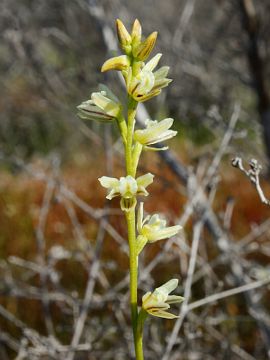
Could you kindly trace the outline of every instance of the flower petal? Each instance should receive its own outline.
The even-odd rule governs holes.
[[[177,288],[178,284],[178,279],[172,279],[170,280],[158,288],[155,289],[160,292],[165,293],[168,295],[169,294],[174,290]]]
[[[149,232],[148,235],[148,240],[151,244],[152,243],[156,241],[164,239],[169,238],[175,235],[180,231],[182,227],[179,225],[174,225],[176,226],[167,227],[160,229],[156,230],[158,231]]]
[[[147,128],[142,130],[136,130],[134,134],[134,139],[139,142],[143,145],[150,145],[162,141],[169,139],[177,134],[177,132],[178,131],[168,130],[172,125],[174,120],[171,118],[167,118],[159,122],[149,121],[147,123]]]
[[[166,78],[166,77],[168,74],[170,67],[168,66],[162,66],[162,67],[158,69],[158,70],[154,72],[154,75],[156,80],[160,80]]]
[[[165,301],[169,304],[179,303],[183,302],[184,298],[185,297],[174,295],[168,295],[167,301]]]
[[[86,120],[92,120],[104,122],[108,122],[112,121],[116,118],[115,117],[105,113],[105,112],[98,107],[92,104],[93,103],[89,100],[82,103],[78,106],[77,107],[78,111],[78,115],[81,119]]]
[[[148,61],[144,67],[145,70],[153,71],[158,64],[159,61],[162,56],[162,55],[163,54],[159,53],[157,54],[149,61]]]
[[[152,91],[149,93],[142,96],[138,96],[133,98],[139,102],[144,102],[151,99],[152,98],[159,95],[161,92],[161,90],[159,89],[155,89],[157,90]]]
[[[150,309],[152,310],[148,311],[151,315],[162,318],[169,319],[174,319],[179,317],[175,315],[166,311],[157,309]]]
[[[116,103],[110,99],[106,96],[105,95],[106,93],[102,91],[103,92],[96,92],[92,93],[91,98],[95,105],[102,109],[105,113],[111,116],[116,117],[119,115],[120,109],[120,104]]]
[[[154,175],[150,173],[148,173],[146,174],[141,176],[137,178],[137,182],[138,186],[146,188],[144,187],[146,187],[152,183],[153,181]]]
[[[98,178],[99,181],[102,186],[106,188],[113,188],[119,185],[119,180],[116,178],[109,177],[105,176],[100,177],[102,178]]]
[[[112,200],[113,198],[118,196],[120,195],[119,190],[120,189],[114,188],[113,187],[106,197],[108,200]]]
[[[156,147],[146,146],[145,145],[144,150],[153,151],[163,151],[168,150],[169,147],[168,146],[160,147]]]

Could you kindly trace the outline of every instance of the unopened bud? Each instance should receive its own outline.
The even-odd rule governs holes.
[[[131,35],[133,45],[138,45],[141,41],[141,36],[142,30],[141,25],[138,19],[135,19],[134,23],[133,24]]]
[[[153,49],[154,48],[157,37],[158,32],[153,32],[148,36],[144,42],[139,45],[134,54],[139,60],[144,61],[148,58]]]
[[[122,56],[114,57],[112,58],[107,60],[103,65],[101,69],[101,72],[103,72],[111,70],[117,70],[121,71],[126,69],[129,65],[129,60],[127,56],[125,55],[120,55]]]
[[[126,49],[131,43],[131,37],[126,28],[121,20],[117,19],[116,22],[116,26],[118,38],[120,44],[123,49],[126,50]]]

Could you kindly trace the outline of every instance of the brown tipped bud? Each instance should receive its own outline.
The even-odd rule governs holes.
[[[148,36],[144,42],[140,44],[138,48],[136,49],[136,53],[134,54],[139,60],[144,61],[148,58],[153,49],[155,45],[158,33],[157,32],[153,32]]]
[[[131,41],[131,37],[126,28],[121,20],[117,19],[116,22],[117,35],[118,35],[119,42],[122,48],[123,48],[128,45],[130,45]]]
[[[135,19],[134,23],[133,24],[131,35],[132,41],[134,45],[138,45],[139,44],[141,40],[141,36],[142,30],[141,25],[138,19]]]

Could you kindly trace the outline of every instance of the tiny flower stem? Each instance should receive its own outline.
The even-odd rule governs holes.
[[[137,169],[139,160],[142,150],[143,146],[138,142],[136,142],[133,149],[133,172],[136,174]]]
[[[135,210],[131,210],[128,212],[126,212],[126,218],[128,229],[128,233],[129,249],[130,253],[129,257],[130,275],[130,298],[131,310],[132,322],[134,341],[136,345],[136,338],[137,316],[137,279],[138,275],[137,268],[137,256],[136,245],[135,222]]]
[[[127,175],[131,175],[131,176],[135,177],[135,175],[133,167],[132,148],[133,142],[133,136],[134,130],[135,118],[137,106],[138,103],[130,97],[129,96],[128,103],[128,118],[127,133],[126,154],[125,153],[126,159],[126,165]]]
[[[127,143],[127,127],[125,119],[122,115],[118,118],[117,117],[117,122],[123,141],[125,147]]]

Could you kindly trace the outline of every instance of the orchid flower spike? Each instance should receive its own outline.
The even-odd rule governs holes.
[[[158,148],[149,146],[157,143],[162,142],[176,136],[177,131],[169,130],[172,125],[174,120],[171,118],[167,118],[159,122],[155,120],[154,121],[147,119],[145,122],[146,128],[141,130],[136,130],[134,134],[134,140],[138,142],[143,145],[145,150],[153,150],[155,151],[166,150],[169,148],[167,147]]]
[[[172,80],[166,77],[169,70],[169,66],[165,66],[154,72],[153,71],[156,67],[162,55],[159,53],[153,57],[150,61],[146,63],[136,75],[134,75],[132,68],[129,68],[126,78],[127,88],[128,92],[135,100],[139,102],[143,102],[150,99],[155,96],[159,95],[161,93],[161,89],[167,86]]]
[[[182,228],[180,225],[166,227],[166,220],[162,219],[158,214],[150,215],[146,216],[143,220],[143,202],[141,202],[138,210],[137,223],[137,229],[138,233],[137,242],[137,253],[139,254],[142,250],[146,243],[152,243],[164,239],[169,238],[177,234]]]
[[[170,308],[170,304],[181,303],[184,299],[183,297],[175,295],[168,295],[174,290],[175,290],[178,285],[178,279],[172,279],[160,287],[155,289],[153,293],[148,292],[143,296],[142,301],[142,309],[151,315],[167,319],[173,319],[179,317],[175,315],[166,311]]]
[[[114,120],[120,115],[121,111],[121,105],[119,101],[115,95],[108,89],[105,87],[103,87],[107,89],[99,92],[94,92],[91,96],[91,100],[87,100],[82,103],[77,107],[78,111],[78,115],[81,119],[86,120],[95,120],[103,122],[109,122]]]
[[[109,177],[103,176],[98,179],[103,187],[108,188],[108,193],[106,198],[110,200],[117,196],[121,196],[120,206],[123,211],[129,211],[135,208],[137,202],[136,195],[140,195],[147,196],[148,194],[146,187],[152,183],[154,175],[148,173],[141,176],[136,179],[129,175],[125,177],[120,177],[120,179]]]

